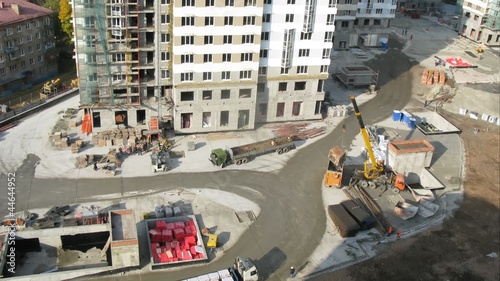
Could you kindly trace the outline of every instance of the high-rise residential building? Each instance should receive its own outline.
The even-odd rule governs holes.
[[[369,47],[379,47],[387,43],[390,32],[389,28],[391,20],[395,17],[397,4],[397,0],[330,0],[330,6],[337,6],[338,12],[335,21],[335,32],[334,49],[346,49],[352,47],[364,46]]]
[[[0,0],[0,94],[11,93],[21,89],[29,87],[33,84],[44,81],[51,78],[57,74],[57,54],[55,54],[55,43],[52,17],[53,11],[24,0]]]
[[[90,112],[95,130],[112,126],[125,119],[129,126],[146,125],[154,117],[160,116],[162,123],[180,133],[188,133],[246,129],[253,129],[256,123],[313,119],[321,118],[320,110],[324,95],[322,81],[328,77],[329,56],[332,45],[336,8],[327,0],[92,0],[73,0],[75,36],[75,48],[80,86],[81,106]]]
[[[464,36],[474,41],[484,43],[490,46],[500,46],[500,0],[460,0],[456,2],[462,15],[460,27],[460,33]]]

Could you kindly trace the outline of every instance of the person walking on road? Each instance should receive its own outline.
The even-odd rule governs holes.
[[[390,226],[387,232],[387,235],[388,237],[391,236],[392,232],[393,234],[393,230],[392,226]]]
[[[397,233],[397,237],[400,238],[401,238],[402,234],[402,232],[400,229]]]
[[[294,278],[295,276],[295,268],[292,266],[290,269],[290,278]]]

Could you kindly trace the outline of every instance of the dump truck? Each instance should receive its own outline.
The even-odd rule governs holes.
[[[234,265],[226,269],[211,273],[202,275],[195,277],[183,280],[184,281],[199,281],[203,280],[232,281],[259,281],[259,275],[256,267],[253,262],[250,258],[243,258],[237,257],[235,261]]]
[[[263,154],[274,151],[278,154],[282,154],[287,152],[295,147],[294,145],[293,136],[285,136],[279,137],[244,145],[225,149],[220,148],[212,150],[209,160],[216,166],[223,168],[228,165],[233,163],[237,165],[245,164],[249,161],[250,157],[254,157]]]
[[[343,168],[346,157],[345,153],[340,147],[336,146],[329,150],[328,159],[328,164],[324,179],[324,183],[325,187],[334,187],[338,188],[342,187],[342,180]]]

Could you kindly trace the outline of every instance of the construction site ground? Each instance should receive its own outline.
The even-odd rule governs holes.
[[[138,178],[151,173],[148,155],[125,160],[117,180],[103,180],[107,176],[93,171],[91,167],[75,169],[75,156],[67,150],[54,150],[50,145],[51,135],[63,109],[78,106],[71,99],[21,122],[17,127],[0,133],[0,174],[17,171],[21,182],[29,184],[25,187],[19,185],[18,210],[43,207],[65,200],[72,202],[87,202],[137,196],[177,185],[177,188],[189,187],[189,194],[209,187],[211,196],[219,197],[225,201],[206,204],[209,200],[200,200],[200,214],[208,208],[224,210],[228,201],[237,202],[241,199],[222,196],[226,191],[243,196],[258,206],[262,212],[253,226],[246,225],[241,231],[240,241],[252,245],[250,249],[235,241],[234,247],[225,250],[218,261],[190,270],[169,271],[169,278],[176,280],[222,268],[222,264],[231,264],[235,254],[247,253],[260,258],[256,263],[265,280],[287,280],[289,267],[293,265],[298,269],[297,279],[326,280],[499,280],[498,258],[486,256],[491,253],[499,253],[498,199],[499,189],[499,130],[497,125],[458,114],[460,108],[496,116],[500,115],[498,95],[498,54],[495,50],[487,49],[482,60],[474,61],[489,79],[497,84],[477,84],[457,83],[458,89],[451,102],[442,104],[440,112],[463,132],[459,135],[439,135],[431,137],[438,145],[433,171],[446,186],[446,196],[442,195],[443,207],[435,217],[437,221],[446,218],[445,222],[417,232],[412,230],[429,222],[405,222],[397,226],[405,229],[402,239],[384,237],[362,232],[354,240],[340,238],[330,220],[321,213],[326,205],[339,202],[346,198],[339,189],[324,189],[318,184],[326,166],[326,153],[333,143],[350,148],[349,157],[353,162],[362,161],[360,154],[361,138],[357,133],[359,129],[354,118],[334,117],[328,122],[312,122],[311,127],[328,126],[326,137],[296,142],[298,149],[278,157],[273,154],[259,157],[245,165],[228,167],[229,173],[217,173],[207,159],[211,148],[243,144],[273,136],[272,129],[263,127],[254,132],[232,133],[192,137],[177,137],[173,150],[184,150],[186,158],[173,159],[170,182],[163,182],[162,177]],[[366,124],[375,124],[399,133],[401,139],[420,137],[419,132],[406,129],[386,118],[394,108],[384,108],[387,103],[403,103],[411,92],[412,98],[404,109],[411,112],[433,109],[439,102],[433,102],[424,109],[423,97],[430,87],[419,83],[424,68],[435,68],[432,56],[465,56],[464,49],[475,50],[475,44],[459,41],[453,49],[449,46],[458,39],[457,34],[448,27],[439,25],[432,18],[410,19],[398,15],[392,26],[394,32],[389,42],[402,47],[396,51],[366,50],[367,59],[360,60],[348,52],[340,51],[332,62],[332,68],[341,63],[364,63],[382,74],[377,95],[360,95],[361,99],[372,99],[386,111],[377,115],[378,108],[370,110],[370,104],[361,107]],[[324,86],[334,104],[349,104],[348,95],[353,94],[359,95],[362,90],[346,89],[330,78]],[[223,215],[215,210],[214,222],[221,225],[231,225],[235,217]],[[141,262],[141,280],[157,280],[166,273],[149,273]],[[304,206],[304,200],[313,200],[316,192],[321,193],[323,206]],[[80,153],[107,153],[108,147],[87,148]],[[302,159],[307,162],[312,174],[303,175],[297,172],[304,167]],[[118,277],[122,280],[137,280],[137,271]],[[199,144],[195,151],[187,151],[187,143],[193,141]],[[347,124],[345,138],[335,126]],[[208,171],[206,180],[195,172]],[[0,214],[4,214],[7,209],[2,199]],[[383,102],[387,92],[391,92],[390,101]],[[257,239],[265,232],[267,241]],[[407,36],[401,36],[403,29],[409,29]],[[405,91],[400,98],[393,91]],[[313,179],[317,186],[303,181]],[[305,228],[302,224],[318,221]],[[193,172],[193,176],[182,176],[187,172]],[[43,195],[38,187],[32,184],[43,186]],[[473,128],[480,128],[479,133],[475,134]],[[465,161],[465,173],[460,169]],[[260,172],[270,172],[275,175],[266,175]],[[447,76],[453,74],[446,69]],[[405,52],[409,58],[399,52]]]

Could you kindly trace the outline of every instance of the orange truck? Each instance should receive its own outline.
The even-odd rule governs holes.
[[[342,188],[342,180],[343,168],[346,156],[345,152],[339,147],[335,146],[329,151],[328,158],[328,164],[327,169],[325,174],[324,183],[325,187],[333,187]]]

